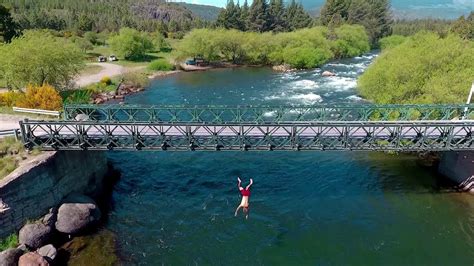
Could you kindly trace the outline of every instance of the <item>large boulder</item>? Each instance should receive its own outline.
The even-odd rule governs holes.
[[[324,71],[322,74],[323,77],[329,77],[336,76],[336,74],[332,72],[328,71]]]
[[[47,260],[40,255],[40,254],[32,252],[30,252],[21,256],[19,260],[18,266],[48,266],[50,265]]]
[[[67,198],[63,204],[59,208],[57,216],[57,220],[55,224],[57,231],[68,234],[76,234],[86,229],[93,224],[99,221],[101,216],[101,212],[95,202],[90,198],[86,196],[82,195],[74,195]]]
[[[23,251],[19,249],[15,248],[11,248],[1,252],[0,253],[0,266],[8,266],[17,265],[20,257],[23,255]]]
[[[37,252],[39,254],[44,257],[45,257],[51,261],[52,261],[56,258],[57,252],[56,248],[52,245],[50,244],[45,246],[44,246],[38,249]]]
[[[19,235],[19,243],[24,244],[28,247],[32,249],[36,249],[44,245],[50,238],[52,233],[52,229],[50,226],[39,223],[33,224],[27,224],[20,230]]]

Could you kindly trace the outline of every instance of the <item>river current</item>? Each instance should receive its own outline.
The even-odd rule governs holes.
[[[348,265],[472,265],[474,261],[474,205],[471,196],[457,193],[443,182],[431,169],[420,166],[414,156],[400,156],[365,152],[111,152],[108,157],[123,175],[113,189],[112,206],[105,227],[116,235],[118,252],[124,265]],[[145,104],[236,105],[292,105],[326,103],[362,103],[355,90],[356,79],[375,58],[375,53],[360,57],[333,62],[315,70],[287,73],[277,73],[265,68],[244,68],[215,70],[206,72],[184,73],[155,80],[145,92],[127,97],[127,103]],[[238,175],[246,182],[251,177],[255,180],[250,201],[250,216],[247,221],[241,214],[235,218],[233,213],[240,201],[236,180]],[[327,70],[336,72],[338,77],[322,78],[321,72]]]

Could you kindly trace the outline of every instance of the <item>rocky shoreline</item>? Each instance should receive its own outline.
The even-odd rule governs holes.
[[[70,258],[76,259],[82,256],[81,251],[87,247],[88,243],[84,243],[84,237],[96,234],[105,220],[110,207],[110,202],[113,186],[120,177],[120,173],[106,162],[102,163],[101,159],[106,160],[103,154],[93,156],[89,159],[78,160],[83,154],[79,153],[75,155],[55,153],[51,155],[46,154],[47,160],[40,160],[38,165],[34,164],[27,169],[12,173],[12,177],[4,180],[3,189],[11,192],[2,194],[2,198],[8,208],[2,214],[1,224],[7,225],[12,214],[23,213],[23,216],[16,225],[5,227],[4,234],[18,233],[18,246],[0,252],[0,266],[19,265],[23,266],[38,265],[67,265]],[[95,257],[102,257],[115,258],[115,247],[107,249],[106,254],[94,254]],[[89,165],[90,170],[84,171],[77,170],[82,161],[88,161],[84,164]],[[24,205],[24,196],[28,199],[35,211],[24,213],[30,204]],[[108,242],[114,243],[113,234],[109,234],[112,240]],[[97,166],[91,166],[92,161],[96,162]],[[45,200],[53,197],[58,200]],[[50,183],[50,178],[57,181]],[[49,191],[57,191],[49,195]],[[42,187],[36,190],[32,187]],[[57,171],[58,167],[64,171]],[[79,182],[78,178],[84,179]]]

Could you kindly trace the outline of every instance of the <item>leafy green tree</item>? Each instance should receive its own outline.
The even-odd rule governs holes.
[[[71,39],[74,44],[85,53],[87,53],[87,51],[89,51],[93,49],[93,46],[91,42],[87,39],[85,38],[75,37]]]
[[[0,72],[7,81],[9,87],[14,88],[21,88],[29,84],[40,86],[47,83],[59,89],[67,88],[71,81],[83,67],[84,63],[83,59],[83,55],[75,45],[64,39],[56,37],[45,31],[26,31],[24,35],[18,38],[13,39],[11,43],[1,47],[0,68]]]
[[[443,39],[436,33],[421,32],[409,38],[402,43],[392,48],[385,50],[358,80],[358,88],[362,96],[375,102],[383,104],[396,103],[423,103],[427,104],[452,103],[463,103],[469,91],[474,73],[474,42],[461,39],[458,35],[450,35]]]
[[[269,25],[268,6],[266,0],[254,0],[250,8],[249,14],[248,25],[250,31],[260,32],[264,32],[269,30]]]
[[[147,52],[151,51],[154,47],[153,48],[153,43],[147,35],[136,30],[129,28],[124,28],[120,30],[118,35],[111,37],[108,41],[112,49],[120,56],[126,59],[131,60],[137,60],[141,59],[145,57]]]
[[[336,39],[331,47],[336,58],[343,58],[354,57],[359,55],[370,51],[369,38],[363,26],[357,25],[343,25],[335,29]]]
[[[301,5],[303,4],[298,3],[294,0],[292,0],[289,5],[287,9],[287,16],[286,14],[287,22],[287,26],[289,31],[290,31],[307,27],[311,26],[312,20],[309,14],[305,11],[303,6]]]
[[[96,32],[88,31],[89,32],[85,32],[83,36],[86,40],[90,42],[91,44],[96,45],[103,44],[99,41],[99,37]]]
[[[0,5],[0,42],[9,42],[13,39],[12,38],[18,35],[18,25],[14,22],[8,9],[2,5]]]

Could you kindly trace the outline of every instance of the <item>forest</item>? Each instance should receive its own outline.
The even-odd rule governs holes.
[[[286,4],[281,0],[255,0],[250,6],[245,0],[242,4],[229,0],[225,9],[203,11],[201,6],[167,3],[162,0],[123,0],[85,1],[64,0],[24,1],[0,0],[0,40],[6,44],[0,46],[3,65],[0,69],[0,84],[17,88],[32,84],[39,86],[46,82],[59,90],[66,88],[70,79],[83,67],[84,60],[104,51],[113,52],[123,59],[122,63],[147,62],[147,69],[160,70],[173,69],[173,65],[189,57],[202,57],[210,62],[268,66],[283,65],[298,69],[314,68],[334,59],[357,56],[375,48],[382,50],[380,56],[359,80],[359,88],[361,95],[370,100],[381,103],[460,102],[473,76],[472,44],[474,37],[474,13],[455,20],[425,19],[393,21],[388,0],[327,0],[318,17],[311,17],[296,0]],[[27,66],[21,62],[25,52],[33,59]],[[207,17],[212,17],[215,10],[214,21],[197,16],[188,6]],[[58,73],[42,71],[56,65]],[[152,62],[147,58],[158,59]]]

